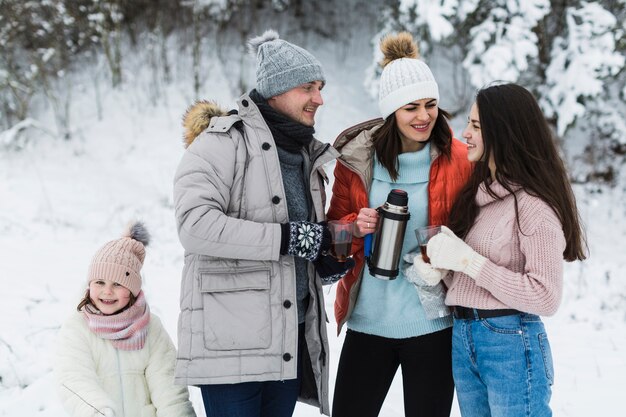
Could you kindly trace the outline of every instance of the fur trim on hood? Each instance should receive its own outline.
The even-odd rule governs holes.
[[[208,127],[212,117],[227,115],[227,112],[219,107],[215,102],[204,100],[197,101],[187,109],[183,117],[184,136],[183,140],[185,149],[194,141],[194,139]]]

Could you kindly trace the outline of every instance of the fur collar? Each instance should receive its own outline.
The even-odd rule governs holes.
[[[183,117],[184,138],[183,139],[185,149],[193,142],[195,138],[201,134],[209,125],[211,118],[227,115],[227,111],[220,108],[215,102],[204,100],[197,101],[187,109]]]

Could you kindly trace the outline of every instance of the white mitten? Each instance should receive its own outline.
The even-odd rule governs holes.
[[[415,257],[413,263],[415,269],[424,282],[426,282],[429,286],[433,286],[437,284],[444,278],[448,271],[446,270],[435,268],[430,264],[423,261],[421,254],[416,256]]]
[[[456,236],[448,227],[442,225],[441,232],[430,239],[427,246],[427,253],[433,267],[452,270],[462,272],[473,278],[477,277],[479,272],[487,259],[475,251],[461,239]]]

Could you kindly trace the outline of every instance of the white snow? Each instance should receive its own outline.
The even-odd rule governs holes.
[[[556,39],[555,43],[558,47],[554,49],[552,59],[546,71],[548,88],[548,93],[542,104],[549,116],[555,114],[559,115],[557,130],[559,135],[563,135],[572,123],[586,112],[585,106],[581,104],[581,99],[592,99],[603,92],[604,84],[602,78],[616,75],[624,65],[626,59],[623,54],[615,50],[616,41],[619,31],[616,31],[616,20],[614,16],[597,3],[584,3],[580,9],[568,8],[566,18],[569,30],[567,39]]]
[[[469,51],[463,63],[469,74],[472,85],[479,88],[495,80],[508,81],[516,81],[528,67],[529,61],[535,59],[538,53],[537,44],[537,36],[532,30],[538,21],[549,12],[549,4],[548,0],[518,1],[508,0],[506,4],[492,9],[488,18],[470,30],[471,39]]]
[[[92,80],[94,67],[73,77],[73,137],[69,142],[34,131],[22,150],[0,150],[0,273],[3,297],[0,308],[0,416],[58,417],[66,415],[57,399],[52,371],[56,331],[80,300],[91,255],[105,242],[118,237],[129,219],[143,219],[153,236],[143,271],[145,293],[153,311],[159,315],[174,340],[176,336],[179,287],[183,253],[176,236],[171,193],[173,174],[182,153],[180,118],[192,99],[189,62],[178,62],[176,83],[159,85],[159,93],[155,99],[152,69],[137,64],[122,91],[108,89],[101,84],[102,120],[98,120]],[[591,257],[587,262],[567,264],[563,302],[559,313],[545,321],[553,351],[556,379],[552,404],[555,416],[585,417],[623,414],[622,392],[626,384],[626,264],[624,241],[626,234],[625,195],[620,188],[577,187],[578,201],[588,232]],[[325,64],[328,83],[323,93],[325,102],[318,115],[317,137],[328,142],[347,126],[377,115],[377,106],[363,88],[364,70],[371,60],[368,53],[344,61],[322,43],[315,52]],[[232,105],[235,99],[224,81],[229,71],[220,72],[214,62],[205,85],[203,98],[215,98],[226,107]],[[328,329],[331,347],[331,393],[344,334],[337,337],[332,313],[335,287],[326,288],[326,309],[331,319]],[[400,377],[395,378],[380,417],[395,417],[404,415]],[[319,416],[318,409],[299,403],[295,416]],[[52,116],[43,110],[39,124],[54,130]],[[192,388],[192,397],[199,414],[203,415],[199,392]],[[460,416],[455,403],[453,416]]]

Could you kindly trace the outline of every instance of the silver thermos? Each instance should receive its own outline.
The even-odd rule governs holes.
[[[387,200],[382,207],[378,208],[379,216],[379,221],[375,234],[375,238],[372,250],[367,262],[371,276],[386,280],[392,280],[396,278],[399,273],[399,262],[401,255],[402,247],[407,224],[410,217],[408,210],[408,195],[405,190],[397,189],[393,189],[388,195]]]

